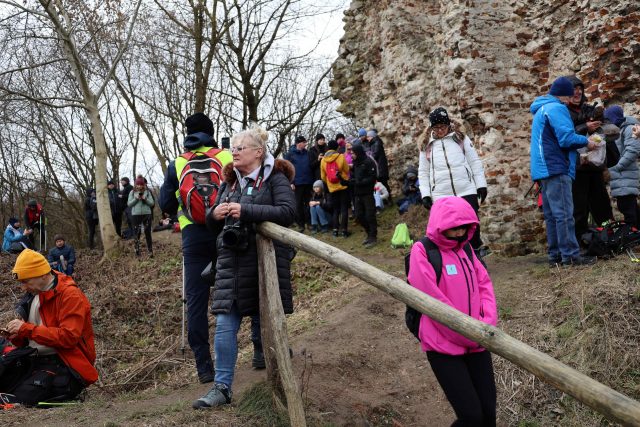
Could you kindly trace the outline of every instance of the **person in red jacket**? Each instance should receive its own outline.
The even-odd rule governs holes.
[[[12,320],[7,324],[3,333],[17,347],[29,346],[36,349],[31,359],[31,370],[12,390],[0,390],[0,392],[9,393],[10,403],[18,403],[30,406],[46,401],[63,401],[73,399],[86,387],[98,380],[98,373],[94,365],[96,357],[90,305],[89,301],[71,277],[51,270],[49,263],[41,254],[26,248],[17,258],[12,272],[26,293],[16,309],[19,318]]]
[[[25,209],[24,218],[24,228],[32,231],[29,236],[31,243],[31,247],[36,248],[40,251],[46,250],[46,239],[45,226],[46,222],[44,216],[43,207],[36,200],[32,199],[28,203]],[[37,231],[39,235],[39,246],[36,246],[35,237],[35,232]]]

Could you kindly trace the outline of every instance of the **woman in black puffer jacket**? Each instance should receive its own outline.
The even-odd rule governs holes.
[[[295,216],[295,197],[291,185],[296,170],[287,160],[275,160],[266,147],[267,133],[259,127],[238,133],[231,139],[232,164],[227,164],[223,170],[224,180],[214,206],[207,216],[208,227],[219,233],[217,240],[217,259],[212,311],[216,316],[216,328],[214,341],[215,361],[215,382],[213,387],[206,395],[194,402],[194,408],[206,408],[231,403],[231,391],[237,355],[237,333],[243,316],[255,316],[259,314],[259,279],[255,224],[264,221],[269,221],[286,227],[293,223]],[[294,253],[293,248],[280,242],[274,241],[280,291],[284,312],[288,314],[293,312],[290,263]]]

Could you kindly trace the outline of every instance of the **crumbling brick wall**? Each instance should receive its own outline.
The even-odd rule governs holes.
[[[333,96],[341,101],[340,111],[355,118],[359,124],[377,128],[390,152],[392,178],[400,178],[407,164],[418,164],[417,137],[427,125],[429,110],[443,105],[464,127],[473,140],[483,160],[489,186],[489,197],[480,212],[485,238],[494,249],[511,256],[541,250],[545,240],[542,218],[533,197],[523,198],[531,183],[529,171],[530,104],[536,96],[546,93],[550,84],[557,76],[576,73],[585,83],[589,102],[622,103],[627,114],[635,116],[640,110],[640,3],[605,0],[580,1],[576,0],[532,2],[520,0],[450,0],[446,2],[429,0],[353,0],[344,17],[345,35],[341,42],[338,59],[334,62]]]

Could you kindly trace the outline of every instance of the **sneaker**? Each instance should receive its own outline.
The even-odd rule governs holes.
[[[332,233],[332,234],[334,237],[338,237],[338,230],[336,229],[334,229]]]
[[[254,350],[252,361],[252,367],[256,369],[265,369],[266,365],[263,351],[258,349],[253,348],[255,349]]]
[[[377,239],[375,238],[367,238],[363,243],[364,246],[368,248],[373,246],[377,244]]]
[[[562,261],[562,267],[579,266],[592,265],[596,263],[597,259],[597,257],[593,256],[580,256],[575,258],[566,260],[567,261]]]
[[[232,393],[226,385],[221,383],[215,383],[213,387],[202,397],[195,401],[191,406],[195,409],[201,409],[217,407],[226,404],[230,404],[231,402]]]

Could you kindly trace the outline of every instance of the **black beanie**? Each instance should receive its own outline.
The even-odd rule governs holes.
[[[442,107],[438,107],[429,114],[430,125],[433,126],[440,124],[450,125],[450,120],[447,111]]]
[[[339,146],[338,142],[335,140],[330,140],[327,145],[329,150],[337,150]]]
[[[303,142],[307,142],[306,138],[304,136],[300,135],[298,135],[297,137],[296,135],[295,142],[297,144]]]
[[[316,142],[320,140],[321,139],[325,139],[325,137],[322,133],[318,133],[315,137],[315,140]]]
[[[187,134],[189,135],[200,132],[213,136],[213,123],[209,117],[203,113],[199,112],[188,117],[185,121],[185,125],[187,130]]]

